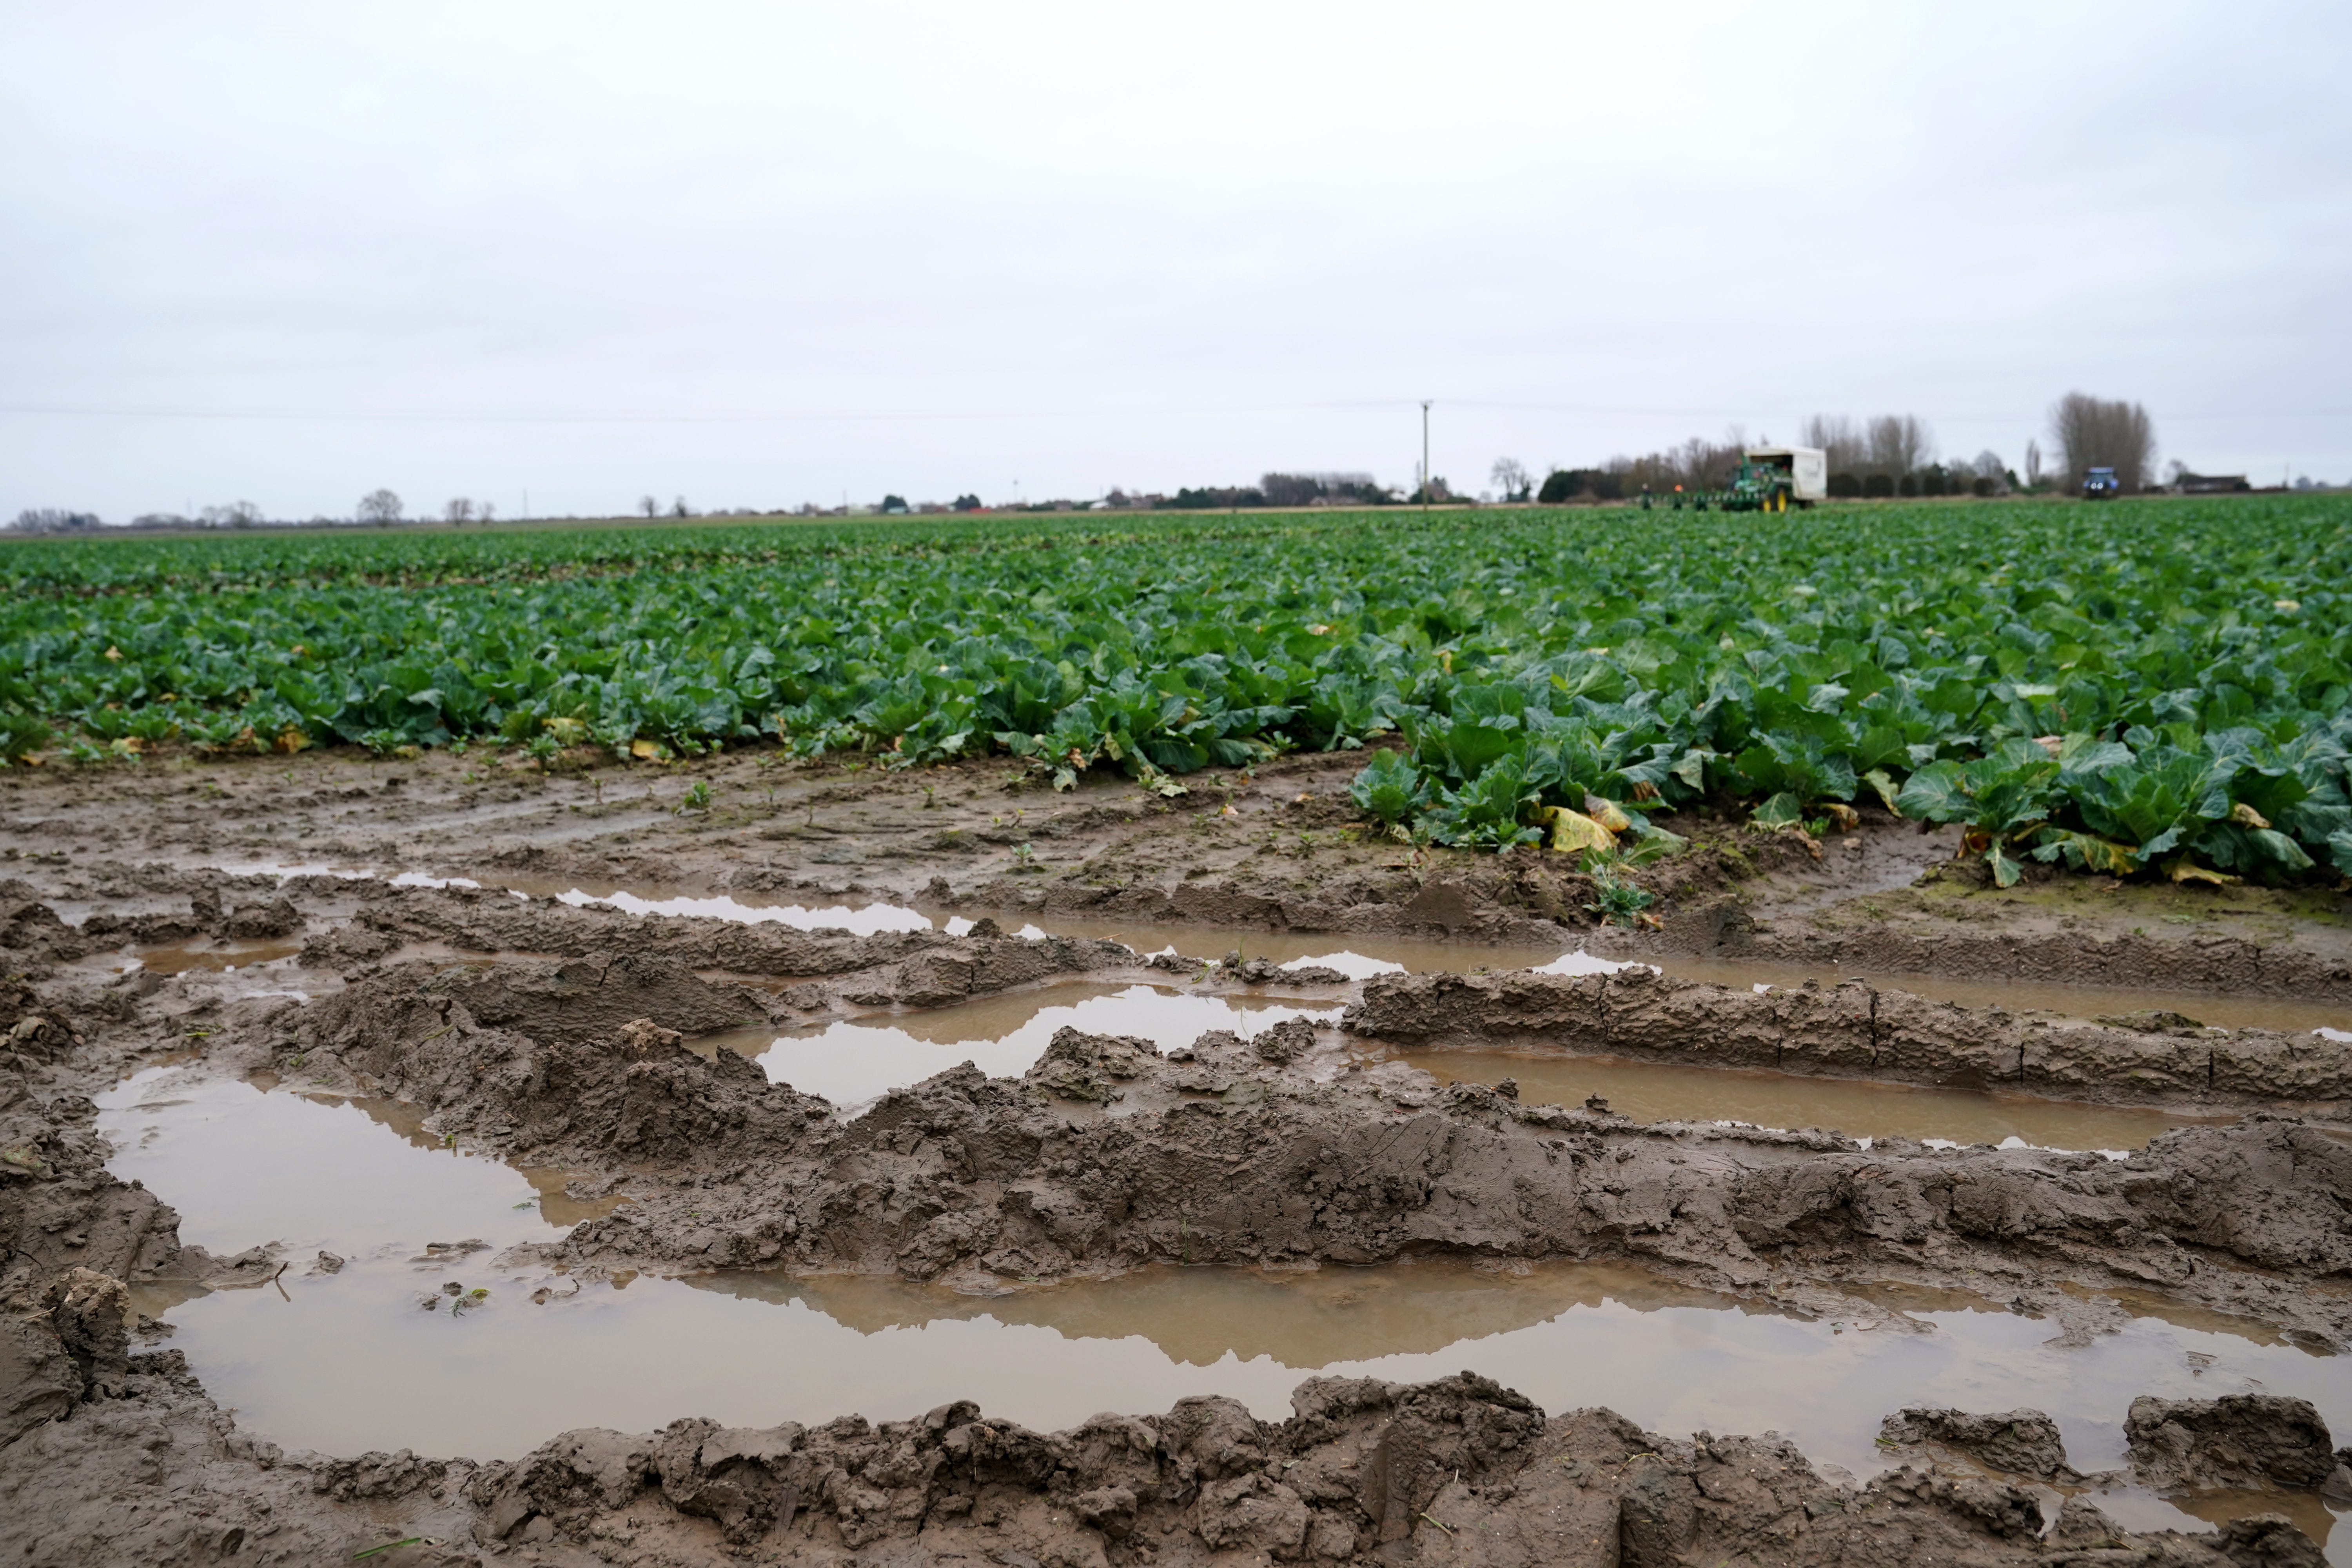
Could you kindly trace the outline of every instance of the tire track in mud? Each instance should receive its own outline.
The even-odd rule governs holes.
[[[618,1176],[695,1176],[693,1189],[646,1192],[626,1228],[591,1222],[547,1253],[589,1268],[755,1261],[765,1240],[797,1267],[1082,1273],[1183,1251],[1202,1262],[1394,1257],[1412,1250],[1641,1258],[1684,1276],[1807,1289],[1867,1268],[1948,1280],[1976,1268],[2028,1290],[2126,1278],[2338,1340],[2351,1328],[2310,1286],[2352,1271],[2352,1235],[2325,1219],[2352,1198],[2352,1157],[2312,1127],[2275,1119],[2168,1135],[2132,1159],[1887,1143],[1865,1152],[1835,1136],[1637,1124],[1381,1068],[1344,1069],[1336,1043],[1297,1022],[1245,1040],[1211,1034],[1183,1054],[1066,1030],[1021,1081],[954,1071],[902,1091],[847,1126],[729,1053],[707,1062],[666,1031],[734,1017],[748,994],[698,975],[677,952],[594,950],[612,925],[573,924],[578,959],[354,967],[339,994],[303,1007],[271,999],[212,1008],[200,1048],[224,1068],[278,1066],[377,1082],[499,1148],[566,1149]],[[2068,1502],[2050,1536],[2036,1495],[2010,1481],[1898,1470],[1862,1489],[1832,1484],[1777,1439],[1672,1441],[1597,1410],[1554,1417],[1471,1375],[1423,1385],[1310,1380],[1281,1424],[1213,1398],[1042,1436],[953,1405],[919,1421],[740,1429],[687,1420],[648,1436],[571,1432],[504,1466],[390,1455],[291,1458],[236,1429],[170,1352],[132,1354],[113,1279],[76,1256],[148,1279],[179,1268],[155,1255],[59,1252],[26,1262],[5,1304],[58,1390],[0,1458],[0,1499],[36,1561],[320,1560],[382,1544],[388,1511],[441,1563],[530,1545],[548,1561],[593,1561],[616,1542],[685,1562],[750,1549],[792,1563],[878,1548],[1064,1563],[1186,1561],[1238,1550],[1314,1562],[1394,1561],[1402,1549],[1480,1563],[1656,1563],[1739,1549],[1762,1563],[1909,1562],[1928,1552],[2008,1564],[2129,1542],[2146,1560],[2191,1565],[2316,1561],[2283,1521],[2243,1521],[2221,1536],[2126,1535],[2086,1502]],[[62,1178],[0,1179],[0,1214],[16,1236],[83,1237],[89,1207],[144,1196],[106,1177],[70,1085],[126,1026],[152,1044],[186,1033],[139,1023],[140,999],[47,980],[21,987],[6,1031],[34,1048],[0,1100]],[[922,944],[978,980],[1065,971],[1053,947],[980,938]],[[835,949],[862,996],[939,984],[899,945]],[[1570,984],[1561,999],[1622,1049],[1631,1021]],[[1883,1059],[1875,993],[1864,1014],[1865,1066]],[[9,928],[59,941],[66,929],[27,915]]]

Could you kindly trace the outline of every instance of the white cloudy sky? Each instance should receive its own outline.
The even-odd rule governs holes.
[[[1806,412],[1917,411],[1948,453],[2020,456],[2051,400],[2072,387],[2147,403],[2167,456],[2198,468],[2352,479],[2350,10],[2340,4],[1590,5],[794,5],[16,4],[0,5],[0,508],[93,509],[111,521],[249,498],[274,517],[349,513],[361,492],[385,484],[417,508],[465,494],[541,513],[615,511],[647,491],[702,507],[1101,491],[1244,480],[1268,468],[1359,468],[1408,482],[1432,397],[1435,473],[1476,488],[1497,456],[1571,465],[1727,429],[1787,437]]]

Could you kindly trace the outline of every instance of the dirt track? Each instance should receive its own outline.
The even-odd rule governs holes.
[[[1475,1377],[1411,1388],[1324,1380],[1303,1386],[1286,1425],[1210,1403],[1042,1438],[953,1406],[901,1425],[568,1434],[520,1462],[287,1458],[236,1430],[171,1352],[136,1348],[124,1283],[256,1284],[281,1260],[182,1247],[170,1200],[110,1176],[89,1099],[141,1064],[194,1056],[210,1071],[412,1100],[434,1131],[518,1161],[562,1163],[632,1202],[537,1250],[575,1275],[750,1266],[991,1281],[1117,1271],[1160,1259],[1254,1267],[1366,1264],[1412,1255],[1620,1259],[1796,1310],[1857,1312],[1854,1280],[1967,1287],[2095,1332],[2099,1291],[2130,1289],[2272,1324],[2316,1347],[2352,1341],[2352,1149],[2327,1130],[2352,1104],[2352,1066],[2337,1042],[2274,1029],[2209,1030],[2176,1014],[2067,1020],[1932,1001],[1905,987],[1939,976],[2151,984],[2183,993],[2352,1001],[2346,898],[2042,877],[2004,894],[1941,867],[1949,846],[1882,816],[1826,841],[1688,820],[1692,850],[1649,871],[1660,930],[1601,930],[1564,857],[1434,855],[1362,835],[1343,798],[1354,758],[1297,758],[1167,801],[1118,784],[1056,797],[995,766],[890,775],[722,759],[704,767],[535,773],[444,755],[405,764],[304,757],[0,778],[1,1226],[10,1244],[0,1374],[0,1540],[10,1561],[313,1561],[418,1534],[384,1561],[462,1562],[516,1550],[540,1561],[1187,1561],[1213,1556],[1486,1562],[1854,1561],[2316,1562],[2284,1522],[2191,1538],[2124,1533],[2082,1498],[2049,1517],[2013,1464],[1962,1458],[1843,1487],[1780,1443],[1645,1436],[1604,1411],[1549,1418]],[[1346,1020],[1202,1038],[1183,1052],[1066,1030],[1020,1081],[948,1072],[851,1119],[694,1036],[1013,994],[1078,976],[1248,995],[1276,978],[1227,948],[1297,931],[1498,944],[1493,975],[1285,976]],[[1502,1045],[2238,1112],[2249,1121],[2169,1133],[2128,1158],[1664,1124],[1434,1081],[1366,1046]],[[572,886],[776,902],[891,901],[995,921],[969,931],[824,932],[516,899]],[[1623,957],[1685,955],[1832,964],[1822,984],[1762,993],[1649,975],[1528,974],[1517,953],[1580,945]],[[2147,1462],[2168,1485],[2244,1472],[2181,1437]],[[1160,923],[1182,957],[1157,958],[1088,933]],[[174,944],[190,966],[116,976],[114,953]],[[390,886],[396,871],[475,879],[483,889]],[[2284,1462],[2254,1481],[2307,1491],[2315,1477]],[[1031,941],[1002,932],[1030,919],[1068,934]]]

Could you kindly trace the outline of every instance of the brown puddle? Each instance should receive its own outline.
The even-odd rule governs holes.
[[[2174,1127],[2234,1120],[2044,1100],[2032,1097],[1602,1058],[1441,1049],[1392,1056],[1446,1082],[1517,1080],[1523,1102],[1578,1106],[1596,1093],[1615,1111],[1641,1121],[1731,1121],[1778,1128],[1827,1128],[1858,1138],[1939,1139],[1963,1144],[2011,1140],[2051,1148],[2129,1150]],[[724,1047],[760,1061],[771,1079],[851,1109],[969,1060],[991,1077],[1016,1077],[1035,1061],[1058,1027],[1146,1038],[1165,1051],[1218,1028],[1248,1037],[1289,1016],[1334,1024],[1339,1009],[1307,999],[1258,994],[1205,994],[1157,985],[1073,984],[986,998],[943,1009],[868,1016],[788,1032],[757,1028],[706,1037],[693,1044],[706,1055]]]
[[[2174,1127],[2233,1121],[2235,1117],[2198,1118],[2148,1109],[2100,1106],[2010,1094],[1782,1074],[1768,1070],[1694,1067],[1613,1058],[1472,1050],[1396,1053],[1393,1057],[1444,1080],[1495,1084],[1507,1078],[1516,1080],[1523,1103],[1578,1106],[1597,1094],[1611,1110],[1643,1122],[1729,1121],[1782,1129],[1822,1128],[1857,1138],[1900,1138],[1999,1144],[2011,1138],[2044,1148],[2132,1151]]]
[[[2120,1460],[2122,1415],[2135,1394],[2204,1395],[2266,1387],[2309,1396],[2337,1428],[2352,1426],[2352,1359],[2309,1355],[2254,1325],[2140,1317],[2082,1347],[2052,1344],[2056,1326],[1958,1292],[1874,1289],[1852,1319],[1816,1319],[1670,1283],[1623,1266],[1433,1262],[1279,1272],[1164,1266],[1108,1279],[977,1297],[893,1279],[740,1274],[589,1282],[499,1263],[499,1250],[588,1213],[539,1201],[557,1177],[524,1174],[430,1138],[405,1106],[328,1101],[164,1068],[143,1072],[104,1098],[100,1123],[121,1149],[110,1164],[181,1210],[184,1237],[223,1251],[282,1238],[294,1263],[275,1290],[137,1289],[139,1310],[169,1318],[176,1349],[247,1428],[291,1447],[510,1458],[573,1426],[646,1430],[691,1413],[735,1424],[912,1416],[957,1397],[1041,1430],[1068,1426],[1100,1410],[1157,1413],[1186,1394],[1221,1393],[1279,1419],[1298,1380],[1316,1373],[1414,1381],[1472,1367],[1557,1410],[1603,1403],[1663,1433],[1783,1431],[1814,1458],[1869,1474],[1885,1462],[1873,1443],[1881,1416],[1906,1405],[2044,1408],[2058,1420],[2079,1468],[2105,1469]],[[2184,1522],[2151,1495],[2116,1497],[2149,1520]],[[2201,1498],[2200,1515],[2274,1501]],[[349,1259],[338,1273],[309,1270],[320,1247]],[[470,1310],[453,1315],[444,1283],[461,1285]],[[435,1242],[485,1242],[479,1251],[426,1250]]]
[[[1060,916],[1004,917],[1008,931],[1013,919],[1026,918],[1040,934],[1119,942],[1145,954],[1171,950],[1186,956],[1220,959],[1237,951],[1244,960],[1264,959],[1278,965],[1316,963],[1339,969],[1356,978],[1381,972],[1467,973],[1543,966],[1559,957],[1563,944],[1491,944],[1348,933],[1307,933],[1198,925],[1162,925]]]
[[[167,976],[193,971],[223,971],[277,962],[298,955],[303,944],[301,938],[212,941],[199,938],[184,942],[136,947],[106,962],[117,973],[139,971]]]
[[[321,1249],[350,1257],[372,1246],[421,1249],[427,1242],[479,1239],[493,1247],[554,1237],[578,1220],[611,1210],[613,1200],[583,1204],[562,1196],[567,1172],[517,1170],[471,1151],[451,1147],[422,1130],[418,1108],[397,1101],[317,1098],[232,1079],[206,1079],[199,1067],[146,1069],[98,1098],[100,1131],[117,1147],[109,1169],[165,1193],[182,1214],[181,1239],[226,1254],[260,1243],[282,1242],[299,1271]]]

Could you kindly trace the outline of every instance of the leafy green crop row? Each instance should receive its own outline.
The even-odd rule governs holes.
[[[437,745],[462,735],[689,747],[773,735],[805,752],[865,747],[908,763],[1007,750],[1068,777],[1102,764],[1153,780],[1300,747],[1347,747],[1394,731],[1404,750],[1359,784],[1368,810],[1447,844],[1495,847],[1538,837],[1550,808],[1610,801],[1639,814],[1703,797],[1744,799],[1767,821],[1799,819],[1869,793],[1908,816],[1965,824],[2004,880],[2025,855],[2119,872],[2154,864],[2273,878],[2352,862],[2344,762],[2352,738],[2352,501],[2326,497],[1839,509],[1775,517],[1533,511],[1220,519],[989,519],[945,522],[34,543],[0,550],[0,752],[37,745],[48,724],[92,738]]]

